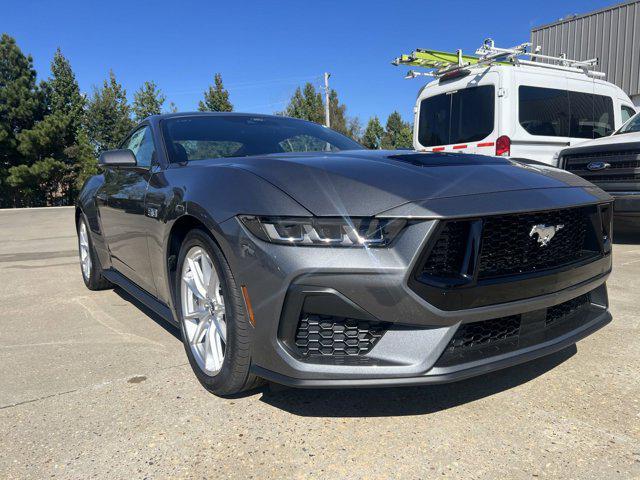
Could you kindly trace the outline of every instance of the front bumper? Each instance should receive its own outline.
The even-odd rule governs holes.
[[[615,198],[614,209],[614,216],[616,227],[616,229],[637,231],[640,230],[640,191],[608,192]]]
[[[328,249],[313,247],[292,247],[265,243],[253,237],[233,218],[221,224],[225,242],[223,246],[238,284],[247,286],[256,320],[253,342],[252,369],[257,375],[282,384],[304,387],[383,386],[449,382],[503,368],[551,353],[572,344],[610,322],[605,282],[610,269],[610,254],[606,258],[598,275],[586,278],[577,271],[572,281],[555,282],[548,286],[546,293],[502,303],[461,310],[442,310],[433,306],[409,287],[409,277],[437,223],[433,220],[410,224],[390,248],[372,249]],[[511,350],[452,364],[437,363],[461,324],[525,314],[530,316],[588,293],[594,298],[578,324],[552,338],[540,338],[534,343],[525,343]],[[317,314],[334,312],[338,315],[382,322],[391,326],[372,349],[358,361],[336,361],[305,358],[296,349],[293,334],[306,298],[312,298]]]

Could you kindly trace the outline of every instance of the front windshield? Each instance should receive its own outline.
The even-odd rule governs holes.
[[[635,133],[640,132],[640,113],[631,119],[621,128],[615,133],[618,134]]]
[[[285,117],[238,115],[193,115],[166,119],[162,123],[163,134],[171,162],[180,162],[216,158],[259,155],[277,153],[300,152],[334,152],[344,150],[364,149],[358,143],[332,130],[314,123]]]

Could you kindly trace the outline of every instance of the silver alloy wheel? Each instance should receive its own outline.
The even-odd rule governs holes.
[[[89,281],[91,274],[92,263],[91,259],[88,234],[85,222],[81,220],[80,224],[79,237],[79,252],[81,264],[83,275],[87,281],[88,279]]]
[[[215,375],[221,370],[225,355],[227,340],[227,323],[226,325],[224,299],[220,280],[212,261],[206,251],[200,247],[193,247],[188,251],[182,266],[181,277],[181,292],[182,316],[184,323],[184,329],[193,355],[202,371],[211,376]]]

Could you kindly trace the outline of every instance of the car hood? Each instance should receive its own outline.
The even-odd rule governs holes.
[[[616,134],[579,143],[572,147],[566,149],[562,151],[563,154],[568,151],[572,151],[581,149],[594,147],[594,149],[601,149],[598,147],[622,146],[622,147],[630,145],[636,147],[640,142],[640,132],[631,132],[633,133]]]
[[[383,151],[356,150],[334,153],[276,154],[228,159],[229,165],[252,172],[285,192],[316,216],[372,216],[406,203],[451,197],[523,190],[580,187],[593,187],[590,183],[565,171],[539,164],[530,164],[501,158],[467,154],[423,153],[400,151]]]

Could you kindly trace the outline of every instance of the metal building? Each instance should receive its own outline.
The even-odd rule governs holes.
[[[553,23],[533,28],[531,32],[531,42],[534,48],[541,45],[543,54],[558,56],[565,53],[568,58],[579,60],[598,58],[598,69],[606,73],[606,79],[622,88],[631,98],[636,105],[640,105],[640,0],[634,0],[602,9],[594,12],[563,19]]]

